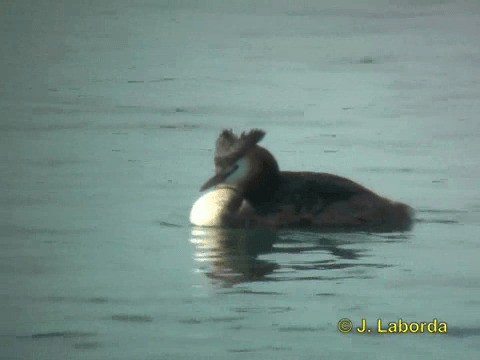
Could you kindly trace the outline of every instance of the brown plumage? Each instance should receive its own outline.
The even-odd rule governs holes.
[[[336,175],[324,173],[280,171],[277,162],[270,152],[257,144],[266,134],[261,130],[255,129],[238,137],[230,130],[223,130],[216,143],[215,160],[215,175],[202,186],[202,190],[215,186],[223,191],[213,195],[224,196],[226,187],[236,192],[230,194],[227,198],[234,200],[233,206],[226,199],[216,203],[221,205],[220,212],[224,220],[216,219],[216,225],[225,226],[245,226],[260,225],[274,227],[312,227],[324,229],[345,229],[391,231],[406,230],[411,227],[413,211],[407,205],[389,200],[353,181]],[[193,206],[192,213],[200,211],[198,207]],[[206,208],[202,211],[210,211]]]

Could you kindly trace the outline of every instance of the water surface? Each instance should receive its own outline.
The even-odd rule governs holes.
[[[245,2],[229,5],[222,2],[110,1],[86,5],[75,2],[12,2],[1,6],[0,109],[0,295],[0,351],[2,359],[309,359],[362,357],[472,359],[480,350],[478,237],[480,221],[478,97],[480,93],[478,31],[480,8],[476,1],[426,1],[395,4],[390,1],[374,0],[367,2]],[[206,230],[189,226],[188,213],[201,185],[213,172],[213,144],[221,128],[248,129],[256,126],[268,132],[262,144],[275,155],[282,169],[324,171],[349,177],[384,195],[409,204],[416,209],[416,224],[411,232],[390,234]],[[448,323],[448,334],[378,335],[341,334],[336,328],[340,318],[349,318],[359,327],[360,319],[394,321],[430,321],[435,318]]]

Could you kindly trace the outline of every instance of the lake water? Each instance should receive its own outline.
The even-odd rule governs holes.
[[[480,2],[431,0],[419,1],[247,1],[228,5],[221,1],[106,1],[88,3],[52,0],[35,3],[21,0],[0,5],[0,173],[0,358],[9,359],[349,359],[353,357],[401,359],[473,359],[480,352],[480,242],[479,140],[480,50],[478,43]],[[201,185],[213,172],[213,145],[221,129],[246,130],[255,127],[268,131],[262,144],[275,155],[282,169],[332,172],[354,179],[381,194],[411,205],[417,213],[413,231],[391,234],[206,230],[189,226],[188,213]],[[363,318],[374,328],[378,319],[385,321],[442,321],[448,324],[448,334],[341,334],[336,327],[341,318],[349,318],[357,328]]]

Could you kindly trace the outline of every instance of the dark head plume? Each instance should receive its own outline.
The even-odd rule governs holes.
[[[249,151],[265,136],[265,131],[258,129],[253,129],[248,132],[242,132],[238,137],[230,130],[225,129],[220,134],[216,142],[215,157],[214,156],[215,170],[215,175],[206,182],[200,189],[200,192],[218,184],[225,180],[232,172],[236,170],[235,163]]]
[[[242,132],[240,136],[236,136],[231,130],[224,129],[220,134],[216,142],[215,158],[214,159],[217,170],[233,164],[260,141],[262,140],[265,135],[265,131],[258,129],[253,129],[247,132]]]

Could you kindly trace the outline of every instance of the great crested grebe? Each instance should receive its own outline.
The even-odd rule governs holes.
[[[407,205],[384,198],[363,186],[343,177],[327,173],[280,171],[277,162],[271,153],[257,144],[266,134],[258,128],[237,136],[230,130],[223,130],[217,140],[214,160],[215,164],[215,175],[201,187],[201,191],[214,187],[216,188],[196,200],[191,210],[190,217],[191,224],[199,226],[238,227],[265,226],[274,228],[307,227],[330,230],[336,229],[355,230],[401,231],[411,229],[413,210]]]

